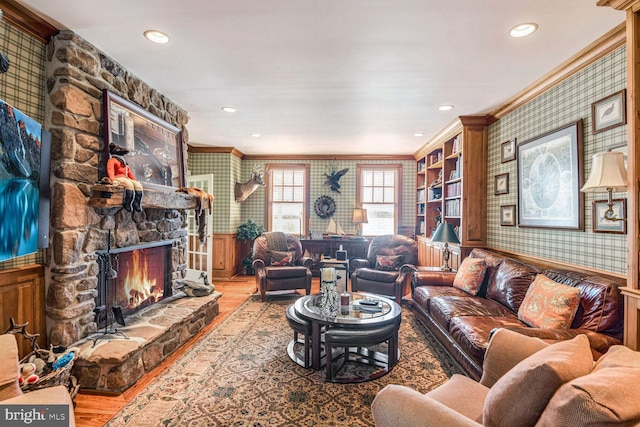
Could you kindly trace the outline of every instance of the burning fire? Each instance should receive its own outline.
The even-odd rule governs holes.
[[[140,255],[144,250],[136,250],[132,252],[131,264],[127,270],[127,275],[124,280],[123,287],[128,300],[128,308],[135,308],[148,300],[153,302],[163,298],[163,286],[157,286],[157,279],[149,279],[149,268],[146,257]]]

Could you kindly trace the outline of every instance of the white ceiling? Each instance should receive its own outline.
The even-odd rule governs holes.
[[[458,116],[489,112],[623,21],[625,13],[596,5],[596,0],[195,0],[21,0],[26,6],[46,17],[61,28],[71,29],[189,112],[189,144],[196,146],[232,146],[247,154],[411,154]],[[539,24],[539,30],[530,38],[514,39],[506,34],[511,27],[530,20]],[[147,28],[167,32],[172,39],[168,45],[153,45],[141,36]],[[440,104],[452,104],[456,107],[447,113],[436,110]],[[223,105],[237,106],[238,112],[231,114],[220,110]],[[250,133],[261,133],[261,138],[251,138]],[[425,137],[413,137],[415,132],[423,132]]]

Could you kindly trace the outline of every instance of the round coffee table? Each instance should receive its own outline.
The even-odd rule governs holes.
[[[324,314],[319,305],[321,294],[314,294],[301,297],[293,304],[297,315],[311,323],[311,367],[320,370],[323,366],[322,352],[323,348],[323,334],[330,330],[341,329],[335,333],[348,340],[351,333],[355,347],[364,351],[369,360],[379,359],[376,352],[366,349],[360,349],[359,341],[367,341],[368,331],[373,337],[381,330],[393,324],[393,334],[389,340],[388,351],[386,358],[386,369],[382,371],[382,375],[389,372],[399,359],[398,336],[398,329],[400,325],[402,309],[394,300],[373,294],[358,292],[350,294],[352,301],[349,307],[349,312],[344,314],[339,313],[334,316]],[[361,303],[362,300],[377,302],[377,306],[368,306]],[[355,378],[348,382],[356,382],[374,378],[368,377],[366,378]]]

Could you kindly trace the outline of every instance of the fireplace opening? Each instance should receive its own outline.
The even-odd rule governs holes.
[[[169,269],[171,240],[141,245],[98,252],[99,269],[98,294],[96,301],[96,320],[99,328],[107,327],[115,321],[123,325],[123,318],[172,295],[172,290]]]

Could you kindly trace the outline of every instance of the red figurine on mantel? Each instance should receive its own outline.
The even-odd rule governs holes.
[[[125,187],[123,199],[123,206],[125,210],[130,211],[134,210],[138,212],[142,211],[141,203],[143,192],[142,184],[138,182],[126,161],[123,155],[128,153],[128,150],[113,143],[112,142],[109,146],[111,156],[107,162],[107,174],[113,185],[119,185]]]

